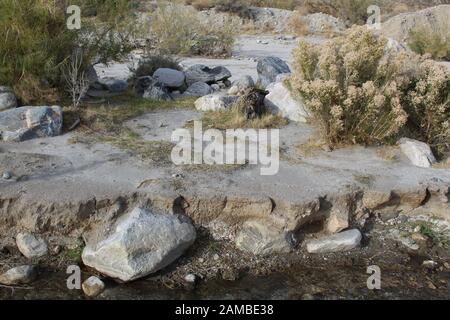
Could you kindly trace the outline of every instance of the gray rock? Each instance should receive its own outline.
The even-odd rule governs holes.
[[[427,168],[432,167],[432,164],[436,163],[436,159],[433,154],[430,148],[426,143],[411,139],[405,138],[401,138],[398,143],[402,152],[406,155],[413,165],[420,167]]]
[[[16,237],[16,244],[19,250],[23,255],[29,259],[38,258],[42,257],[48,254],[48,247],[45,241],[41,238],[29,233],[19,233]]]
[[[202,111],[211,111],[224,110],[229,108],[238,100],[238,96],[229,96],[217,94],[213,94],[202,97],[195,101],[195,106],[197,110]]]
[[[151,76],[146,76],[138,79],[136,85],[136,93],[146,99],[157,100],[162,101],[166,101],[173,100],[168,89],[165,85],[155,80]]]
[[[258,77],[259,77],[258,81],[261,86],[265,88],[271,83],[276,82],[276,77],[280,74],[286,73],[290,73],[291,71],[288,65],[284,61],[277,57],[272,56],[259,59],[257,66]]]
[[[63,121],[62,111],[59,106],[55,106],[49,107],[45,106],[39,107],[29,107],[27,106],[0,112],[0,132],[4,141],[13,141],[17,142],[29,139],[44,137],[53,137],[61,134]]]
[[[159,82],[170,88],[179,88],[185,85],[185,74],[182,72],[177,70],[166,68],[158,68],[153,75],[153,79],[154,79]]]
[[[104,291],[105,287],[105,285],[103,281],[98,278],[94,276],[90,276],[87,280],[83,282],[82,287],[83,291],[87,297],[96,297]]]
[[[85,71],[85,74],[88,81],[90,85],[93,85],[98,82],[99,78],[95,69],[91,64],[90,67],[89,65]]]
[[[3,111],[8,109],[17,108],[18,104],[17,105],[17,100],[15,95],[11,88],[2,86],[0,86],[0,111]]]
[[[348,251],[358,247],[361,241],[362,237],[360,230],[354,229],[346,231],[330,236],[325,237],[318,239],[309,241],[306,245],[307,251],[310,253],[324,253],[337,252]]]
[[[228,94],[233,95],[240,95],[244,93],[247,89],[255,87],[254,79],[250,76],[245,76],[232,82],[231,87],[228,92]]]
[[[7,171],[3,173],[2,176],[3,179],[8,180],[12,178],[12,174],[9,172]]]
[[[37,275],[36,268],[33,266],[25,265],[23,266],[16,267],[9,270],[0,276],[0,282],[1,284],[10,286],[28,284],[32,282],[36,279]]]
[[[102,85],[105,89],[113,93],[120,93],[126,91],[128,87],[128,83],[126,81],[109,77],[108,77],[97,80],[99,81],[97,82]]]
[[[111,232],[106,238],[89,241],[82,254],[83,263],[108,276],[125,281],[131,281],[149,275],[166,267],[182,255],[184,251],[194,243],[196,236],[196,230],[186,217],[178,215],[168,215],[156,214],[146,209],[136,208],[131,212],[119,218]]]
[[[307,107],[301,102],[300,98],[295,99],[290,91],[283,82],[275,82],[277,83],[272,83],[265,89],[270,92],[265,98],[264,103],[265,107],[273,114],[279,114],[284,117],[290,120],[298,122],[306,122],[308,117]]]
[[[227,68],[220,66],[214,68],[210,68],[207,66],[198,64],[190,67],[186,70],[186,81],[189,86],[196,82],[203,82],[209,84],[218,83],[216,82],[227,80],[232,76],[230,71]]]
[[[288,240],[290,234],[279,230],[275,228],[256,221],[250,221],[245,223],[242,229],[238,234],[235,241],[236,245],[240,250],[252,253],[256,255],[268,255],[276,253],[289,253],[292,249],[292,248]]]
[[[219,85],[217,84],[212,84],[211,87],[215,92],[222,90],[221,89]]]
[[[206,95],[208,95],[214,92],[214,89],[209,85],[203,82],[196,82],[191,85],[188,88],[184,93],[183,95],[186,96],[193,96],[202,97]]]

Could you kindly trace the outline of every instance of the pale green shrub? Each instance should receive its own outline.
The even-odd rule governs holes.
[[[373,144],[385,142],[394,137],[406,122],[407,118],[406,113],[401,105],[401,91],[397,82],[388,76],[387,71],[392,68],[387,61],[382,62],[385,44],[385,40],[377,38],[366,27],[358,27],[350,30],[345,37],[335,38],[321,48],[317,48],[303,42],[294,52],[295,62],[295,73],[291,80],[291,86],[302,95],[311,111],[314,119],[320,126],[324,137],[333,145],[344,143],[352,143]]]
[[[291,88],[299,93],[304,99],[312,114],[311,120],[318,124],[325,139],[332,145],[355,143],[369,145],[395,142],[399,135],[406,135],[429,143],[438,156],[444,155],[450,149],[450,131],[449,127],[450,115],[449,95],[450,91],[450,75],[447,68],[431,60],[425,60],[413,54],[388,52],[386,48],[386,39],[375,35],[365,27],[353,27],[344,36],[330,40],[327,44],[318,47],[302,42],[294,52],[294,73],[290,80]]]
[[[450,151],[450,74],[447,68],[430,60],[426,60],[420,63],[417,63],[418,67],[414,80],[411,84],[411,88],[407,93],[405,104],[409,117],[409,123],[413,130],[418,133],[419,138],[429,143],[439,156],[446,154]]]

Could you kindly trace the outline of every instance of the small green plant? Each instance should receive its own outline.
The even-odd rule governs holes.
[[[446,249],[450,249],[450,239],[449,239],[440,233],[434,230],[432,224],[425,222],[423,222],[419,224],[419,233],[423,235],[432,240],[433,244],[436,245],[440,246]]]
[[[322,134],[331,146],[342,144],[365,144],[369,145],[384,143],[392,140],[407,121],[407,116],[400,102],[401,96],[401,91],[398,83],[389,75],[387,70],[395,69],[392,62],[388,61],[382,62],[386,40],[377,37],[365,27],[353,27],[345,36],[336,38],[320,48],[302,42],[294,52],[295,64],[295,72],[290,81],[293,89],[298,91],[305,100],[313,115],[313,120],[320,126]]]

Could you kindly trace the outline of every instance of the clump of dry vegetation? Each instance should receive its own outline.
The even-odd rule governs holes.
[[[213,128],[221,130],[246,128],[259,129],[279,128],[287,125],[288,121],[281,116],[268,113],[263,114],[262,116],[254,119],[247,119],[246,116],[238,106],[234,106],[231,108],[226,110],[210,111],[204,113],[201,120],[203,124],[204,128]],[[188,128],[193,123],[187,123]]]
[[[201,18],[195,9],[182,7],[170,4],[162,5],[154,12],[151,27],[156,40],[156,46],[161,52],[171,54],[212,56],[230,56],[235,39],[235,30],[231,21],[224,21],[220,23],[211,19]]]
[[[432,29],[431,27],[425,27],[423,26],[417,27],[410,32],[408,44],[411,49],[417,53],[422,55],[427,54],[431,55],[434,59],[439,60],[443,60],[450,61],[450,42],[449,27],[448,23],[444,23],[443,25],[436,29]]]
[[[393,143],[398,137],[400,133],[409,135],[429,143],[440,156],[449,150],[450,136],[449,125],[450,117],[449,88],[450,82],[448,69],[433,62],[401,54],[392,55],[385,52],[386,39],[375,35],[365,27],[353,27],[344,36],[333,39],[319,48],[301,41],[294,53],[295,69],[290,85],[302,95],[313,115],[313,120],[319,125],[323,137],[332,146],[343,144],[353,144],[376,145]]]

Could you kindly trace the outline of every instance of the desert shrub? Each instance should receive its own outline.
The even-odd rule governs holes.
[[[126,29],[125,21],[128,16],[130,3],[124,0],[107,1],[103,0],[84,0],[72,1],[71,4],[80,5],[82,12],[90,12],[94,16],[82,19],[82,30],[69,30],[66,25],[65,2],[48,0],[0,0],[0,32],[2,36],[0,48],[0,84],[12,86],[23,103],[44,102],[48,99],[55,99],[62,84],[62,68],[76,48],[83,47],[83,61],[87,64],[98,62],[105,62],[111,58],[119,58],[130,49],[129,43],[122,32]]]
[[[331,40],[319,48],[302,41],[294,52],[294,74],[290,80],[291,87],[303,97],[312,114],[312,121],[318,123],[324,138],[332,145],[355,143],[369,145],[387,144],[395,142],[400,134],[409,136],[429,143],[438,156],[448,152],[450,141],[449,71],[444,67],[431,60],[425,60],[414,55],[388,53],[385,48],[387,39],[375,35],[365,27],[353,27],[343,36]]]
[[[177,59],[170,56],[159,54],[152,54],[147,57],[143,58],[139,63],[136,70],[132,70],[135,78],[146,76],[152,76],[157,69],[162,68],[168,68],[177,70],[181,71],[182,69]]]
[[[450,43],[449,28],[448,24],[444,24],[434,31],[431,27],[425,27],[423,26],[415,28],[410,33],[408,44],[411,49],[417,53],[422,55],[426,54],[430,54],[434,59],[450,61]]]
[[[425,61],[414,63],[417,67],[416,73],[406,96],[405,102],[406,110],[409,116],[408,122],[414,132],[418,132],[418,138],[429,143],[438,156],[442,156],[450,151],[450,74],[445,66],[440,65],[431,60],[425,60]]]
[[[200,18],[198,13],[193,9],[185,8],[170,4],[166,5],[162,5],[154,12],[152,24],[152,32],[157,40],[156,47],[164,53],[187,55],[191,54],[207,56],[229,56],[234,43],[234,33],[233,24],[228,21],[219,22],[206,18]]]
[[[302,95],[321,129],[322,133],[329,143],[333,145],[344,143],[376,144],[386,142],[396,135],[406,122],[407,118],[406,113],[401,105],[401,92],[400,85],[389,75],[389,71],[395,69],[388,60],[382,61],[386,41],[377,37],[364,27],[357,27],[350,30],[345,36],[334,39],[320,49],[304,42],[294,51],[295,63],[295,74],[291,80],[291,86]]]

